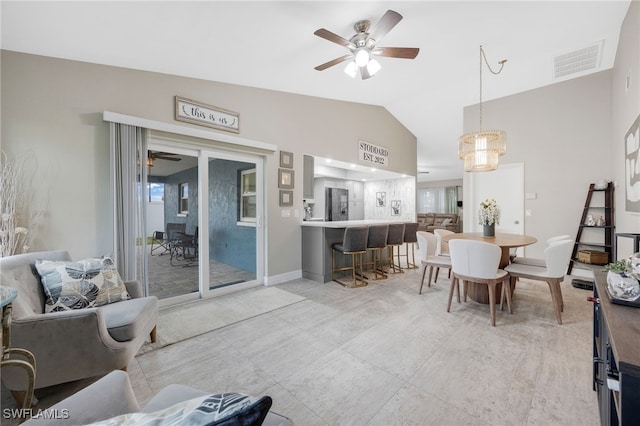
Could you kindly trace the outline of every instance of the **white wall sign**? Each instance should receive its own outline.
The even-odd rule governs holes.
[[[382,147],[369,143],[365,141],[359,141],[358,145],[359,153],[359,159],[366,162],[370,163],[376,166],[380,166],[387,167],[388,163],[389,152],[387,148]]]
[[[239,114],[235,112],[215,107],[188,99],[175,96],[175,118],[176,120],[205,126],[223,130],[239,133]]]

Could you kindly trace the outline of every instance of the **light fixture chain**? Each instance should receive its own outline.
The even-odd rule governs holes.
[[[483,129],[483,105],[482,101],[483,85],[483,80],[482,76],[483,68],[483,61],[487,66],[491,73],[495,75],[500,74],[503,69],[506,60],[501,60],[499,63],[501,68],[497,71],[494,71],[491,67],[488,62],[484,51],[482,45],[480,47],[480,73],[479,71],[480,82],[479,86],[480,88],[480,104],[479,109],[480,127],[480,131],[484,130]]]

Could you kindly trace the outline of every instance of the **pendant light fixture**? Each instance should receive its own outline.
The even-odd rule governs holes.
[[[480,46],[480,101],[479,108],[480,126],[479,130],[463,134],[459,139],[458,150],[459,158],[464,160],[464,170],[470,172],[495,170],[498,166],[498,158],[506,153],[506,133],[502,130],[483,130],[482,78],[483,61],[494,76],[501,73],[506,60],[499,61],[500,68],[497,72],[493,71],[488,63],[482,46]]]

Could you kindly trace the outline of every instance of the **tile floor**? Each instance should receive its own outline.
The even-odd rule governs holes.
[[[561,327],[555,322],[548,289],[544,284],[523,281],[519,284],[514,302],[515,315],[499,311],[496,327],[490,327],[488,307],[471,302],[458,304],[454,301],[451,313],[447,313],[448,280],[445,273],[435,285],[418,295],[419,270],[413,270],[384,281],[377,281],[364,288],[346,289],[334,283],[320,284],[304,279],[281,284],[278,288],[306,297],[303,301],[137,357],[129,369],[137,396],[143,402],[168,383],[182,383],[212,391],[237,391],[253,394],[270,394],[274,400],[273,410],[288,416],[298,425],[389,425],[393,424],[440,425],[474,424],[481,425],[598,425],[599,421],[595,394],[591,387],[591,305],[585,300],[589,292],[571,287],[569,278],[564,284],[565,310]]]
[[[408,270],[387,280],[371,282],[366,288],[348,289],[334,283],[320,284],[302,279],[282,284],[276,288],[305,297],[301,301],[136,357],[128,368],[137,398],[144,404],[161,388],[171,383],[182,383],[213,392],[236,391],[255,395],[269,394],[274,401],[272,409],[289,417],[299,425],[599,425],[596,396],[591,387],[591,363],[592,305],[585,300],[590,292],[571,287],[569,276],[563,284],[565,307],[562,325],[556,324],[547,285],[524,280],[519,283],[514,301],[514,315],[498,311],[496,327],[490,325],[488,307],[474,302],[453,303],[450,314],[445,311],[449,285],[445,272],[434,285],[417,295],[421,270]]]

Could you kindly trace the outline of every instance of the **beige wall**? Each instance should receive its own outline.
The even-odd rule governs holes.
[[[631,1],[630,7],[623,23],[612,77],[612,119],[611,146],[613,177],[617,183],[616,194],[616,232],[640,233],[640,213],[625,212],[625,191],[624,136],[640,113],[640,1]],[[618,257],[625,257],[634,251],[631,240],[627,238],[619,238]],[[629,76],[630,87],[626,89],[627,76]]]
[[[640,72],[639,68],[640,36],[640,2],[632,1],[623,25],[614,69],[559,83],[484,103],[484,128],[501,128],[507,131],[507,154],[501,158],[501,164],[522,162],[525,166],[525,193],[537,193],[537,200],[524,200],[525,208],[532,210],[532,217],[525,217],[525,233],[537,237],[540,242],[553,235],[566,234],[576,236],[589,185],[601,179],[617,182],[615,217],[617,232],[640,233],[640,215],[624,211],[624,135],[640,112]],[[464,129],[469,132],[478,126],[478,106],[464,108]],[[526,249],[527,256],[542,257],[545,244],[541,242]],[[630,253],[630,240],[620,239],[620,253]],[[627,74],[631,75],[632,88],[625,92],[624,83]],[[468,189],[468,173],[464,185],[465,194]]]
[[[382,107],[343,102],[162,74],[51,58],[6,51],[2,51],[2,148],[11,154],[34,153],[38,168],[33,185],[32,210],[45,210],[46,214],[33,249],[69,249],[73,258],[109,253],[112,249],[109,195],[109,131],[101,112],[108,111],[202,129],[207,128],[174,122],[174,96],[178,95],[241,113],[241,137],[277,145],[278,149],[293,152],[295,173],[294,210],[299,210],[299,217],[282,218],[278,204],[277,175],[278,155],[266,156],[268,253],[278,253],[268,257],[267,276],[274,276],[300,271],[300,222],[302,218],[302,153],[334,158],[347,162],[357,162],[357,143],[359,138],[390,149],[389,170],[416,175],[416,138]]]

